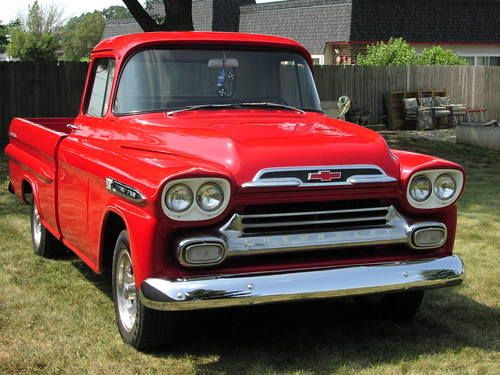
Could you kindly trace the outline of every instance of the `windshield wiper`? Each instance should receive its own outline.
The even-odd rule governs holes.
[[[243,102],[241,103],[235,103],[213,104],[206,104],[189,106],[182,108],[174,110],[168,111],[166,115],[171,116],[181,112],[203,109],[218,109],[237,108],[235,109],[246,107],[269,107],[273,108],[282,109],[292,110],[301,113],[305,113],[305,111],[301,109],[291,106],[283,104],[268,102]]]
[[[276,103],[270,102],[245,102],[237,104],[242,107],[271,107],[275,108],[284,109],[295,111],[303,114],[305,111],[301,109],[296,107],[283,104]]]
[[[206,104],[189,106],[182,108],[174,110],[168,111],[166,115],[171,116],[177,113],[194,110],[203,109],[217,109],[232,108],[240,106],[237,104],[225,103],[227,104]]]

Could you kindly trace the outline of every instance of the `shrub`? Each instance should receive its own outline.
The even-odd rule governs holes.
[[[359,55],[357,61],[357,65],[373,66],[408,65],[463,65],[467,64],[466,60],[458,56],[451,50],[442,48],[441,46],[434,46],[423,51],[422,55],[417,55],[416,50],[412,47],[402,38],[390,38],[388,42],[380,42],[367,46],[367,53]]]

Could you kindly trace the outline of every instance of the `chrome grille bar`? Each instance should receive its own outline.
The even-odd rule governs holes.
[[[319,211],[311,211],[299,212],[287,213],[265,214],[261,214],[241,215],[241,217],[245,219],[248,218],[260,218],[267,217],[265,218],[277,217],[298,216],[317,215],[336,214],[353,213],[364,212],[383,211],[387,211],[390,209],[390,205],[386,207],[377,207],[371,208],[351,209],[337,210]]]
[[[385,216],[380,216],[361,218],[338,219],[324,220],[295,221],[283,222],[268,223],[258,224],[249,224],[243,223],[242,225],[243,229],[259,228],[263,228],[286,227],[291,226],[296,227],[296,226],[319,225],[327,224],[348,223],[352,223],[372,221],[386,220],[387,215],[383,215]],[[244,216],[242,219],[244,220]]]
[[[320,211],[316,210],[312,211],[306,211],[274,213],[250,214],[244,214],[238,215],[239,230],[246,234],[250,234],[256,231],[275,232],[286,232],[292,229],[302,231],[330,225],[333,227],[345,226],[346,227],[361,227],[365,225],[386,225],[392,208],[391,206],[383,206],[379,207],[373,207],[342,209]]]

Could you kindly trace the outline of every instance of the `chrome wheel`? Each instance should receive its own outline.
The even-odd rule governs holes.
[[[113,299],[115,307],[116,320],[119,332],[124,342],[140,350],[146,350],[156,348],[172,339],[175,322],[174,316],[161,311],[150,309],[142,304],[135,286],[135,280],[131,256],[131,247],[127,230],[122,230],[117,238],[113,256],[112,279],[112,283]]]
[[[131,332],[134,328],[137,316],[137,297],[134,277],[132,267],[132,262],[127,249],[124,248],[120,250],[116,264],[115,281],[115,286],[116,300],[119,314],[119,318],[126,331]]]
[[[42,234],[42,226],[39,213],[36,204],[34,204],[32,217],[33,239],[34,246],[38,249],[40,246]]]

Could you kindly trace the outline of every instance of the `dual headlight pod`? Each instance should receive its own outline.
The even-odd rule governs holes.
[[[218,178],[193,178],[191,179],[183,179],[172,181],[165,186],[162,196],[162,206],[165,213],[168,217],[177,220],[188,221],[207,220],[220,214],[227,206],[230,194],[230,185],[227,180]]]
[[[428,170],[418,172],[412,176],[408,185],[407,194],[408,201],[412,206],[417,208],[428,209],[444,207],[454,203],[462,191],[464,179],[462,173],[458,170],[443,170]]]

